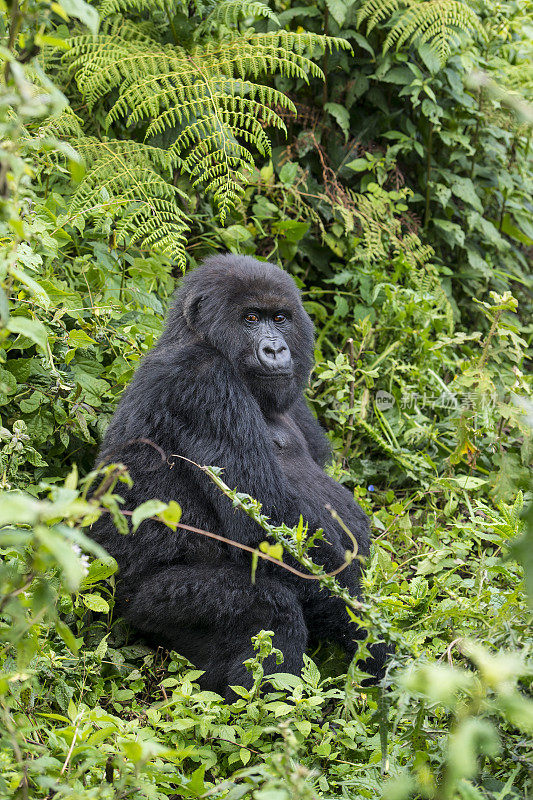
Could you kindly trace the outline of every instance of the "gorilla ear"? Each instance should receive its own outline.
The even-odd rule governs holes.
[[[205,297],[204,295],[192,293],[188,296],[186,296],[183,302],[182,311],[187,323],[192,329],[196,329],[196,325],[198,318],[201,304]]]

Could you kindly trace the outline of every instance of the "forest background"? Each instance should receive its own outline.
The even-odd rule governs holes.
[[[0,794],[2,798],[214,798],[268,800],[347,798],[506,800],[531,797],[533,530],[530,471],[531,383],[526,371],[532,336],[530,265],[533,251],[531,129],[533,4],[528,0],[272,0],[269,5],[245,0],[104,0],[98,7],[79,0],[2,0],[0,111],[0,484]],[[181,274],[210,253],[227,250],[272,260],[293,274],[317,329],[316,362],[307,397],[335,447],[330,473],[348,486],[373,520],[374,543],[365,578],[366,604],[358,614],[374,638],[383,635],[395,643],[395,654],[380,686],[361,689],[361,672],[326,645],[309,655],[301,678],[282,674],[268,692],[261,692],[262,662],[272,647],[268,633],[257,636],[253,689],[231,706],[197,686],[198,673],[177,654],[148,648],[112,617],[116,564],[82,534],[97,513],[110,513],[124,526],[113,492],[118,473],[91,473],[98,442],[136,365],[158,337],[169,298]],[[264,550],[277,558],[286,549],[308,559],[301,530],[268,529]],[[135,522],[154,514],[171,527],[179,523],[179,506],[154,503],[139,510]],[[235,502],[257,515],[254,503],[229,489]]]

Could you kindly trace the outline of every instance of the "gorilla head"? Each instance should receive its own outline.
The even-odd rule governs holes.
[[[250,257],[229,254],[212,256],[187,276],[177,294],[161,343],[166,346],[179,342],[191,334],[216,350],[231,362],[258,402],[264,413],[281,412],[290,406],[301,391],[310,373],[313,355],[313,326],[302,305],[301,298],[292,278],[278,267],[266,262],[260,262]]]

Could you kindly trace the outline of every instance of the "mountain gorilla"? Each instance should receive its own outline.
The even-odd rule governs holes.
[[[325,507],[329,503],[355,536],[362,556],[369,553],[369,524],[348,490],[326,475],[322,468],[329,454],[326,437],[305,403],[303,392],[313,363],[313,328],[292,278],[275,265],[229,254],[211,257],[186,277],[174,300],[161,339],[140,365],[109,426],[97,462],[124,461],[134,481],[132,489],[121,489],[128,511],[149,499],[177,500],[183,508],[182,521],[256,548],[265,537],[264,531],[226,498],[202,470],[172,455],[181,455],[199,464],[222,466],[225,483],[258,499],[272,522],[296,525],[301,514],[312,532],[321,527],[326,535],[309,554],[329,571],[340,566],[352,543]],[[355,651],[354,638],[362,634],[350,621],[343,601],[330,597],[317,581],[302,579],[271,563],[260,561],[253,584],[249,553],[185,530],[173,532],[157,521],[145,520],[135,534],[118,534],[109,515],[103,515],[90,532],[118,561],[120,570],[117,588],[118,611],[153,641],[175,649],[204,671],[203,686],[228,696],[228,685],[252,685],[242,662],[252,655],[251,637],[261,629],[274,630],[274,645],[283,651],[285,661],[280,667],[269,661],[265,671],[300,672],[308,639],[338,641],[350,655]],[[338,576],[354,596],[360,596],[360,568],[356,561]],[[382,666],[384,648],[378,645],[366,667],[376,674]],[[169,459],[165,461],[150,443],[157,445]]]

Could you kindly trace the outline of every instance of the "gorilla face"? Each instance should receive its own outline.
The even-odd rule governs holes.
[[[285,337],[290,331],[291,323],[290,312],[283,310],[256,308],[245,313],[243,323],[250,343],[247,354],[243,363],[244,371],[254,375],[258,378],[293,378],[293,362],[291,353]]]
[[[302,305],[299,293],[292,278],[277,266],[245,256],[225,255],[212,257],[186,276],[182,287],[178,293],[163,337],[169,345],[173,338],[182,341],[182,336],[191,333],[214,348],[231,362],[260,405],[265,414],[284,411],[292,404],[306,383],[312,365],[313,353],[313,325]]]
[[[241,335],[244,347],[236,363],[237,368],[264,411],[281,411],[291,404],[300,390],[295,374],[295,366],[291,351],[292,315],[289,309],[257,304],[243,313]]]

